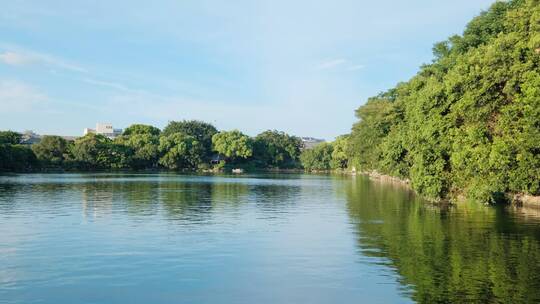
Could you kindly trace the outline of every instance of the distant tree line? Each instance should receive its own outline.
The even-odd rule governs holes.
[[[189,121],[172,121],[162,130],[148,125],[136,124],[125,129],[122,135],[113,139],[97,134],[88,134],[73,141],[68,141],[59,136],[44,136],[39,143],[29,146],[21,145],[21,134],[10,131],[0,132],[0,171],[27,171],[44,169],[91,170],[129,169],[141,170],[148,169],[167,169],[188,171],[220,169],[231,167],[259,169],[293,169],[301,168],[300,158],[302,147],[301,139],[283,132],[268,130],[252,138],[237,130],[219,132],[213,125],[200,121],[193,120]]]
[[[19,133],[10,131],[0,132],[0,171],[23,171],[35,168],[39,165],[38,160],[32,150],[25,146],[20,144],[23,136]]]

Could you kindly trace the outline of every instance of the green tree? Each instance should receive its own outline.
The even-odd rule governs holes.
[[[183,169],[191,170],[196,169],[203,162],[202,158],[204,147],[195,137],[181,133],[175,133],[161,137],[160,140],[159,149],[163,156],[159,160],[159,164],[167,168],[176,170]]]
[[[33,151],[28,147],[20,144],[23,136],[19,133],[11,131],[0,131],[0,171],[28,171],[37,168],[39,164]]]
[[[203,145],[204,149],[202,152],[202,158],[207,159],[211,157],[212,151],[212,137],[218,132],[216,128],[211,124],[202,121],[194,120],[184,120],[182,121],[170,121],[168,125],[163,129],[163,135],[166,136],[176,133],[182,133],[194,137],[197,141]]]
[[[66,159],[68,151],[68,142],[60,136],[44,136],[39,143],[35,144],[31,147],[37,158],[43,165],[50,166],[62,166],[65,159]]]
[[[413,78],[378,96],[370,99],[356,111],[359,120],[353,127],[350,139],[350,163],[362,170],[376,170],[382,173],[409,179],[414,189],[426,197],[436,200],[464,195],[484,202],[495,202],[506,193],[540,194],[540,111],[540,6],[536,0],[497,1],[490,9],[471,21],[461,36],[454,36],[434,46],[434,62],[424,66]]]
[[[26,146],[20,145],[0,144],[0,171],[8,172],[17,171],[27,171],[35,169],[39,167],[39,164],[37,160],[35,155],[31,149]]]
[[[127,136],[136,135],[148,135],[159,136],[161,132],[160,129],[157,128],[153,126],[141,124],[133,124],[124,130],[122,135]]]
[[[129,156],[131,153],[130,149],[121,145],[116,145],[108,138],[102,135],[96,134],[88,134],[83,137],[77,139],[71,147],[70,152],[71,159],[76,165],[80,169],[92,170],[97,169],[113,169],[128,168],[130,161]]]
[[[113,169],[133,169],[133,159],[132,161],[133,150],[129,146],[117,144],[113,142],[108,145],[107,150],[108,148],[108,154],[106,160],[106,167]]]
[[[352,166],[356,167],[360,170],[372,170],[378,168],[379,157],[381,156],[380,145],[382,141],[390,131],[393,124],[394,124],[399,113],[395,106],[396,90],[392,90],[376,97],[370,98],[367,103],[356,111],[356,115],[360,121],[353,125],[352,132],[350,136],[350,147],[351,155],[349,156],[352,160]]]
[[[332,169],[332,157],[333,149],[332,144],[328,143],[321,143],[311,149],[304,150],[300,157],[301,163],[305,170],[312,171],[321,171],[328,170]]]
[[[12,131],[0,131],[0,144],[11,144],[13,145],[20,144],[22,139],[22,134]]]
[[[332,152],[332,156],[331,167],[334,169],[345,169],[348,167],[349,139],[349,135],[343,135],[336,138],[334,142],[332,142],[333,151]]]
[[[237,130],[231,131],[224,131],[216,134],[212,137],[213,149],[220,154],[226,157],[230,161],[234,162],[242,159],[246,159],[252,156],[253,152],[253,144],[251,138]]]
[[[124,146],[130,149],[132,153],[130,167],[137,169],[153,168],[157,166],[160,154],[159,147],[159,137],[149,132],[147,133],[137,133],[131,132],[130,135],[123,135],[115,139],[115,144]]]
[[[288,168],[292,168],[298,166],[302,143],[300,138],[286,134],[286,133],[273,130],[268,130],[256,136],[253,145],[253,155],[256,161],[263,167]]]

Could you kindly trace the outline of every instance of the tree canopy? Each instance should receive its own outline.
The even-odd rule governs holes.
[[[332,159],[333,147],[331,143],[321,143],[314,147],[314,148],[303,151],[300,158],[301,158],[302,165],[306,170],[311,171],[323,171],[332,169]]]
[[[195,120],[184,120],[182,121],[170,121],[168,125],[163,129],[163,135],[166,136],[176,133],[182,133],[193,137],[199,141],[203,146],[204,148],[202,157],[206,159],[210,157],[212,152],[212,138],[218,131],[212,124],[201,121]]]
[[[90,133],[76,140],[70,150],[70,156],[78,168],[83,169],[106,169],[111,167],[111,161],[115,160],[118,153],[117,149],[112,150],[112,141],[108,138],[102,135]]]
[[[159,149],[159,136],[153,134],[153,132],[146,132],[144,133],[131,133],[131,135],[122,135],[114,140],[114,144],[126,147],[130,153],[130,167],[135,169],[156,168],[160,154]]]
[[[376,170],[383,173],[410,179],[415,190],[427,197],[434,199],[456,196],[462,194],[483,201],[494,201],[502,193],[514,192],[540,194],[540,50],[540,7],[536,0],[515,0],[504,2],[500,1],[469,23],[462,36],[454,36],[434,46],[434,62],[423,66],[416,76],[388,91],[370,99],[355,112],[359,120],[353,127],[350,139],[351,164],[361,170]]]
[[[22,134],[16,132],[10,131],[0,131],[0,144],[10,144],[15,145],[20,143],[22,139]]]
[[[133,124],[127,128],[123,131],[123,135],[126,136],[134,135],[138,134],[158,136],[160,135],[161,131],[160,129],[153,126],[141,124]]]
[[[37,158],[42,164],[56,166],[61,166],[67,157],[68,149],[69,148],[68,143],[66,140],[59,136],[44,136],[39,143],[32,145],[31,149],[35,154]]]
[[[220,154],[233,161],[242,159],[246,159],[252,156],[253,152],[253,144],[251,138],[237,130],[231,131],[224,131],[216,134],[212,137],[213,149]]]
[[[286,133],[274,130],[269,130],[257,135],[254,139],[253,147],[254,151],[253,154],[257,161],[264,167],[287,168],[292,168],[297,166],[299,160],[302,144],[301,140],[297,137],[288,135]]]
[[[180,132],[165,136],[160,139],[159,149],[163,156],[160,158],[159,163],[165,167],[171,169],[196,169],[201,162],[204,149],[203,145],[194,137]]]
[[[41,169],[48,170],[116,170],[120,169],[147,170],[163,169],[178,170],[216,170],[231,169],[231,165],[252,169],[300,168],[299,158],[301,143],[300,139],[279,131],[265,131],[253,139],[237,130],[219,133],[211,124],[198,121],[170,122],[164,132],[153,126],[138,124],[131,125],[119,136],[113,139],[97,134],[89,134],[70,142],[58,136],[44,136],[39,143],[31,145],[19,145],[21,134],[10,131],[0,131],[0,171],[24,171]],[[219,164],[212,162],[211,157],[215,152],[221,156]],[[208,140],[209,135],[214,141],[213,146],[205,146],[201,140]]]

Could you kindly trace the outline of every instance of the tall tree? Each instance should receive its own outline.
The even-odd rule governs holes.
[[[35,155],[31,149],[27,147],[22,145],[0,144],[0,172],[5,171],[9,172],[14,171],[25,171],[35,169],[39,167],[39,164],[37,160]]]
[[[212,138],[218,131],[212,124],[201,121],[195,120],[185,120],[181,121],[170,121],[168,125],[164,128],[163,135],[166,136],[176,133],[182,133],[193,137],[198,140],[200,144],[202,144],[204,148],[202,156],[204,159],[208,159],[212,153]]]
[[[225,131],[215,134],[212,139],[213,146],[213,150],[224,156],[230,161],[237,161],[251,157],[253,154],[253,144],[251,138],[237,130],[231,131]]]
[[[159,137],[151,132],[143,133],[135,132],[137,133],[130,132],[131,135],[123,135],[115,139],[114,144],[121,145],[127,147],[132,151],[130,166],[135,169],[156,168],[160,154],[159,149]]]
[[[138,134],[143,134],[148,135],[159,136],[161,132],[161,130],[153,126],[141,124],[133,124],[124,130],[122,135],[128,136]]]
[[[348,163],[349,143],[349,135],[343,135],[336,138],[336,139],[332,144],[333,149],[332,154],[331,168],[335,169],[345,169],[348,167]]]
[[[289,135],[283,132],[268,130],[256,136],[254,140],[253,149],[253,156],[263,167],[288,168],[297,167],[299,160],[300,152],[302,145],[302,141],[297,137]]]
[[[120,145],[116,145],[108,138],[102,135],[96,134],[88,134],[83,137],[78,138],[70,149],[70,160],[74,161],[77,167],[88,170],[97,169],[117,169],[129,167],[130,161],[130,156],[133,152],[128,147]]]
[[[174,133],[160,138],[160,142],[159,149],[163,156],[159,160],[159,164],[170,169],[184,169],[191,170],[196,169],[202,162],[202,158],[204,147],[195,137],[181,133]]]
[[[328,170],[332,169],[332,155],[333,149],[332,144],[328,143],[321,143],[311,149],[304,150],[300,157],[302,164],[305,170],[311,171]]]
[[[66,158],[68,151],[68,142],[60,136],[44,136],[39,143],[35,144],[31,147],[35,154],[38,160],[44,165],[61,166]]]

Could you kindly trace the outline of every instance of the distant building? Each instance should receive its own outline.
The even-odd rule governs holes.
[[[31,145],[40,143],[44,136],[55,136],[53,135],[42,135],[34,133],[33,131],[28,130],[23,133],[22,132],[21,144],[26,145]],[[60,137],[67,141],[73,141],[77,139],[79,137],[73,136],[58,136]]]
[[[320,144],[326,141],[323,139],[319,139],[311,137],[301,137],[301,138],[303,145],[303,149],[311,149],[313,148],[319,144]]]
[[[95,129],[85,128],[84,131],[84,135],[86,135],[90,133],[102,135],[112,139],[122,134],[122,129],[114,129],[111,123],[97,123]]]
[[[30,145],[38,143],[41,141],[41,136],[33,132],[34,131],[27,130],[22,134],[21,143],[21,144],[26,145]]]

